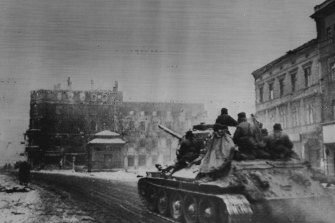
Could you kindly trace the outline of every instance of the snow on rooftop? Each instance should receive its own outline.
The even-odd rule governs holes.
[[[96,136],[120,136],[120,134],[107,130],[105,130],[100,132],[99,132],[94,135]]]
[[[87,143],[90,144],[124,144],[127,143],[123,140],[119,138],[107,139],[101,138],[98,138],[94,139]]]

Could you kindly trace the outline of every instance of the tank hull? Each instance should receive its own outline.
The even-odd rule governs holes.
[[[275,223],[290,222],[332,222],[333,216],[328,213],[333,213],[334,204],[332,200],[318,182],[312,181],[308,170],[303,165],[295,163],[268,163],[265,161],[256,162],[249,162],[233,164],[228,175],[220,179],[208,181],[201,179],[178,177],[177,176],[167,177],[163,174],[159,172],[151,172],[147,173],[147,177],[141,178],[138,183],[139,193],[149,210],[163,217],[171,219],[173,221],[186,221],[187,223],[232,222],[258,222],[271,222]]]

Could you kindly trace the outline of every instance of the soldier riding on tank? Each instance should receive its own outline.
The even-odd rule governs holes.
[[[200,163],[200,159],[198,159],[204,147],[204,143],[205,139],[201,139],[196,138],[194,134],[191,130],[186,132],[185,136],[183,137],[169,129],[159,124],[159,128],[179,139],[179,147],[176,152],[176,156],[177,160],[176,160],[175,164],[169,166],[164,168],[159,164],[155,164],[156,168],[164,173],[170,173],[170,175],[186,167],[191,165]],[[198,131],[198,129],[205,130],[211,126],[204,125],[200,124],[201,125],[194,126],[194,131]]]

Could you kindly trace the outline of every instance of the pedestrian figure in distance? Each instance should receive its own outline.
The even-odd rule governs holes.
[[[59,162],[59,169],[62,169],[63,167],[63,158],[61,158]]]
[[[30,164],[26,161],[24,161],[19,164],[19,170],[18,175],[20,184],[25,186],[29,186],[28,185],[30,178]]]

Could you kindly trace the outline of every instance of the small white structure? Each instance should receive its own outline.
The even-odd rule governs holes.
[[[88,172],[94,171],[98,171],[114,169],[123,168],[124,166],[124,145],[126,142],[120,138],[120,134],[106,130],[98,133],[94,135],[94,139],[88,142],[87,146],[88,156]]]

